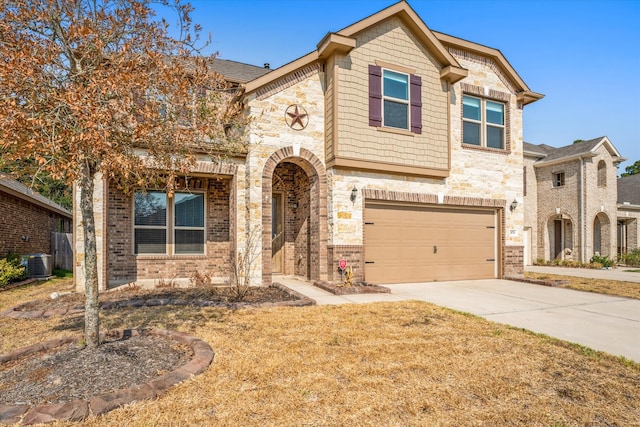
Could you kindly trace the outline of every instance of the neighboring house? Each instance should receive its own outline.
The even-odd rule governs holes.
[[[126,282],[156,282],[161,279],[188,279],[195,271],[224,277],[233,256],[247,251],[247,243],[257,238],[252,284],[270,284],[276,274],[296,275],[312,280],[340,280],[339,260],[346,259],[357,279],[373,283],[390,283],[501,277],[522,274],[524,242],[522,109],[543,96],[531,91],[499,50],[430,30],[406,2],[402,1],[339,31],[327,34],[310,53],[276,70],[219,61],[218,72],[241,85],[245,110],[251,117],[248,153],[219,164],[201,160],[173,198],[160,191],[126,195],[107,182],[98,182],[95,190],[99,280],[101,289]],[[80,267],[84,258],[80,221],[76,221],[76,265]],[[82,286],[83,272],[77,267],[78,286]]]
[[[617,248],[618,254],[625,253],[633,249],[640,247],[640,227],[637,225],[640,221],[640,174],[636,174],[620,178],[617,181],[618,220],[617,237]]]
[[[52,254],[51,240],[51,232],[71,233],[71,222],[72,216],[71,212],[34,191],[7,175],[0,173],[0,257],[4,257],[9,253],[26,254],[37,253]]]
[[[618,164],[625,160],[606,136],[557,148],[543,144],[539,145],[524,143],[525,239],[525,264],[530,265],[537,259],[549,260],[563,259],[587,262],[595,255],[614,257],[618,254],[616,233],[619,215],[616,177]]]

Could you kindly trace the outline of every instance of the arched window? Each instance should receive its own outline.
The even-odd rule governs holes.
[[[606,164],[604,160],[600,160],[598,163],[597,172],[597,184],[602,187],[606,186]]]

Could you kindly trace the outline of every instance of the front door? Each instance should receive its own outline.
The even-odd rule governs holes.
[[[284,249],[284,226],[283,203],[283,194],[274,192],[272,196],[272,273],[283,273]]]
[[[554,244],[553,259],[562,259],[563,243],[563,233],[562,220],[554,220]]]

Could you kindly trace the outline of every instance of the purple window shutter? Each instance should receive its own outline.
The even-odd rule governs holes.
[[[381,66],[369,65],[369,125],[378,127],[382,126],[382,71]]]
[[[422,113],[421,90],[421,77],[416,75],[411,74],[410,77],[410,97],[411,119],[411,132],[418,134],[421,134],[422,128]]]

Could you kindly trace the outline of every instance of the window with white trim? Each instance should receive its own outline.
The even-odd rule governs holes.
[[[505,149],[505,104],[500,102],[464,95],[463,98],[463,143],[466,144],[492,148]]]
[[[204,254],[205,230],[205,197],[203,193],[184,193],[176,192],[171,198],[163,191],[150,191],[146,192],[134,192],[134,254],[174,254],[178,255],[195,254]]]
[[[409,129],[409,75],[404,73],[383,69],[383,125],[401,129]]]
[[[381,128],[407,130],[414,134],[422,134],[422,80],[420,76],[406,72],[384,68],[378,65],[369,64],[369,125]]]

